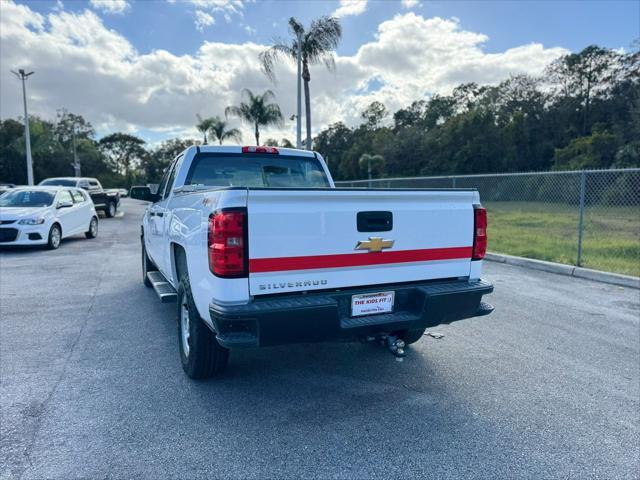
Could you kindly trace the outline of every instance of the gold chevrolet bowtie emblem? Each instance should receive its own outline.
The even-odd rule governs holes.
[[[355,248],[357,250],[369,250],[369,252],[380,252],[384,249],[393,247],[394,240],[384,240],[380,237],[369,237],[369,241],[358,241],[358,242]]]

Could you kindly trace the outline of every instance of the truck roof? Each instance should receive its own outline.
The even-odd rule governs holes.
[[[243,146],[237,145],[201,145],[199,146],[194,146],[188,147],[187,151],[190,149],[195,149],[200,152],[209,153],[242,153]],[[283,155],[309,157],[314,157],[315,153],[312,151],[292,148],[276,147],[280,155]]]

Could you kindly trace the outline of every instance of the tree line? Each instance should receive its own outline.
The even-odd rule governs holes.
[[[369,173],[374,177],[505,172],[640,166],[640,55],[637,41],[632,51],[626,53],[591,45],[578,53],[566,55],[551,63],[541,78],[523,75],[514,76],[495,86],[481,86],[474,83],[461,84],[449,95],[434,94],[392,113],[380,102],[373,102],[361,114],[361,124],[352,128],[340,122],[325,127],[313,140],[313,148],[326,157],[335,179],[366,178]],[[271,90],[258,94],[244,89],[241,104],[226,108],[224,120],[219,117],[198,118],[197,129],[203,136],[202,140],[174,138],[152,147],[135,135],[119,132],[98,139],[92,124],[81,116],[61,109],[53,120],[30,116],[32,154],[36,181],[50,176],[73,176],[73,143],[81,163],[82,175],[98,177],[105,186],[114,187],[157,182],[170,160],[190,144],[242,142],[241,132],[229,124],[228,117],[235,117],[252,126],[256,144],[292,147],[290,140],[260,139],[260,127],[283,125],[283,116]],[[0,120],[0,182],[26,183],[24,127],[20,119]],[[339,25],[329,19],[326,24],[316,22],[301,38],[311,44],[306,51],[308,65],[323,60],[330,67],[331,52],[339,39]],[[289,45],[277,43],[261,56],[267,73],[273,71],[274,62],[282,52],[291,60],[296,47],[295,40]],[[310,34],[319,32],[329,36],[323,43]],[[297,38],[301,25],[294,22],[291,27]]]
[[[58,111],[55,119],[50,120],[31,115],[29,119],[34,176],[36,182],[48,177],[65,176],[74,176],[73,160],[73,145],[75,141],[76,154],[80,161],[82,175],[98,178],[105,187],[122,187],[149,180],[154,181],[161,176],[170,159],[195,141],[187,139],[174,139],[165,141],[159,147],[149,148],[142,138],[122,132],[117,132],[97,139],[93,125],[82,117],[62,109]],[[24,128],[22,119],[5,119],[0,122],[0,182],[19,184],[27,184],[25,153]]]
[[[623,167],[640,167],[640,55],[637,40],[631,51],[625,53],[592,45],[577,53],[564,56],[550,63],[541,77],[516,75],[495,86],[482,86],[472,83],[461,84],[449,95],[436,95],[415,101],[410,105],[391,114],[381,102],[372,102],[362,114],[362,123],[352,129],[341,122],[330,125],[319,133],[314,140],[314,148],[322,153],[336,179],[365,179],[371,167],[373,177],[487,173]],[[377,161],[371,162],[366,155],[377,154]]]

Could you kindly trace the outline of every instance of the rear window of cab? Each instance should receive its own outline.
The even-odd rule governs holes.
[[[275,154],[257,154],[201,153],[194,158],[186,178],[185,185],[194,185],[216,187],[310,188],[326,187],[330,186],[328,179],[318,159],[311,157],[291,156]]]

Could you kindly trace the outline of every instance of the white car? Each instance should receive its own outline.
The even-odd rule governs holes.
[[[62,239],[79,234],[84,233],[87,238],[96,238],[98,231],[98,217],[92,201],[88,194],[81,189],[64,187],[21,187],[13,189],[0,197],[0,246],[11,245],[45,245],[50,249],[57,249],[60,245]]]

